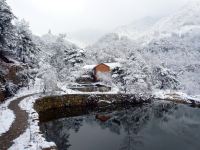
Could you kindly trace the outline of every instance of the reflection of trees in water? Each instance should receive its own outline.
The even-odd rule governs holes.
[[[82,125],[83,119],[81,117],[78,117],[74,118],[68,118],[56,120],[50,122],[44,123],[42,123],[40,127],[44,134],[48,142],[49,141],[54,141],[56,144],[58,148],[63,150],[63,148],[68,149],[70,147],[69,138],[70,135],[69,132],[70,129],[75,130],[73,131],[78,132],[80,128]]]
[[[145,105],[138,107],[133,107],[119,112],[115,112],[111,115],[113,115],[112,119],[105,124],[99,124],[102,126],[107,126],[110,130],[111,131],[119,134],[121,132],[119,131],[125,132],[125,136],[123,141],[122,141],[120,149],[122,150],[126,150],[133,149],[135,145],[142,144],[140,139],[142,138],[138,135],[138,134],[141,129],[147,124],[151,116],[151,112],[152,112],[150,104],[146,105]]]
[[[171,103],[154,103],[152,104],[148,104],[140,106],[128,108],[121,111],[118,111],[111,113],[112,117],[110,120],[104,123],[97,121],[102,128],[103,129],[107,128],[112,132],[116,133],[117,134],[121,134],[121,132],[125,132],[125,136],[123,141],[122,141],[120,149],[123,150],[132,150],[136,148],[134,147],[142,146],[143,137],[138,133],[148,124],[149,120],[150,121],[154,118],[158,118],[164,121],[167,121],[163,118],[165,118],[165,114],[169,114],[174,112],[174,109],[176,109],[176,105]]]
[[[165,120],[162,118],[164,118],[166,113],[173,113],[174,111],[174,107],[175,105],[171,103],[154,103],[146,106],[142,106],[142,107],[136,109],[136,111],[134,111],[128,110],[125,117],[126,119],[123,121],[127,124],[126,125],[125,131],[127,132],[127,136],[126,136],[122,145],[121,150],[133,150],[137,148],[138,146],[142,146],[144,143],[142,142],[144,137],[143,138],[141,134],[140,136],[140,131],[146,126],[155,118],[160,118],[157,120]]]
[[[150,118],[151,114],[151,108],[149,104],[148,106],[144,106],[137,108],[134,110],[126,110],[123,116],[122,115],[123,126],[126,133],[126,135],[120,149],[123,150],[129,150],[134,149],[134,147],[142,144],[141,140],[142,136],[141,138],[138,134],[141,129],[147,124]]]
[[[178,109],[177,104],[170,102],[157,102],[153,104],[155,105],[154,106],[153,109],[155,118],[162,118],[162,121],[168,121],[164,119],[166,119],[166,115],[169,115],[174,113],[174,111]]]
[[[168,104],[165,108],[169,108],[165,111],[162,109],[163,112],[161,121],[159,122],[158,127],[159,128],[172,135],[178,136],[180,138],[186,141],[192,143],[196,143],[194,142],[195,140],[193,139],[199,139],[200,137],[200,135],[198,131],[200,130],[200,120],[199,115],[200,117],[200,112],[199,108],[196,109],[188,106],[186,105],[179,105],[179,106],[175,104],[173,105]],[[162,116],[158,113],[155,113],[159,116]],[[198,144],[199,145],[200,147],[200,144]]]
[[[120,110],[121,111],[114,111],[108,114],[112,116],[112,118],[111,119],[104,123],[94,119],[94,115],[88,115],[83,117],[67,118],[57,120],[48,122],[41,125],[41,130],[46,132],[45,133],[45,137],[46,137],[48,141],[54,141],[60,150],[64,148],[67,149],[70,147],[69,138],[69,130],[71,129],[77,132],[79,131],[80,127],[84,124],[83,120],[88,124],[96,124],[98,123],[102,129],[108,128],[110,131],[119,135],[125,132],[125,136],[123,141],[122,141],[120,149],[123,150],[132,150],[139,146],[142,146],[143,137],[140,135],[140,131],[153,119],[157,118],[159,121],[164,122],[168,122],[169,118],[168,116],[174,112],[177,108],[175,104],[169,103],[153,103],[151,104],[146,104],[141,106],[125,108]]]

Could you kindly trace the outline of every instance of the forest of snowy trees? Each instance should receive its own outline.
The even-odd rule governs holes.
[[[200,70],[200,46],[199,42],[200,38],[200,15],[199,11],[200,6],[196,2],[185,7],[171,16],[159,20],[148,18],[146,21],[150,23],[141,27],[141,23],[145,25],[145,20],[135,23],[133,27],[125,26],[115,31],[104,36],[98,41],[92,45],[88,46],[83,49],[68,41],[65,34],[54,35],[51,30],[46,34],[40,37],[35,35],[30,31],[28,22],[24,20],[18,20],[5,0],[0,0],[0,57],[1,61],[7,64],[26,64],[27,67],[19,73],[28,82],[31,80],[34,85],[35,78],[40,78],[43,82],[41,84],[45,90],[57,90],[59,83],[69,84],[75,82],[76,79],[81,76],[83,66],[87,65],[100,63],[119,62],[122,66],[113,72],[112,83],[120,89],[120,92],[124,93],[151,94],[155,89],[164,90],[180,90],[192,95],[198,94],[200,90],[200,81],[198,77]],[[7,70],[0,65],[1,90],[13,91],[12,90],[10,81],[5,78]],[[135,32],[138,37],[133,37]],[[194,21],[191,17],[195,17]],[[145,30],[140,29],[143,27]],[[189,11],[191,13],[185,13]],[[24,86],[28,86],[28,83]]]
[[[0,83],[1,94],[2,92],[6,93],[2,95],[8,96],[13,95],[19,87],[21,87],[26,83],[22,83],[23,82],[28,82],[27,68],[30,67],[36,67],[37,65],[37,60],[35,56],[36,56],[39,50],[34,42],[33,43],[32,36],[33,36],[30,30],[29,29],[28,23],[24,20],[17,20],[15,15],[12,12],[10,8],[7,4],[5,0],[0,1],[0,55],[1,65],[0,74],[1,84]],[[12,77],[14,76],[11,74],[15,74],[13,70],[17,70],[17,66],[16,68],[10,65],[13,64],[18,64],[18,62],[20,62],[27,65],[26,69],[20,72],[16,73],[16,77]],[[22,67],[22,66],[18,68],[20,71]],[[21,82],[20,83],[20,77],[22,82]]]
[[[200,58],[199,60],[200,52],[200,29],[199,31],[200,23],[200,3],[197,1],[193,1],[188,3],[182,8],[171,15],[160,19],[148,17],[137,21],[129,25],[120,27],[112,33],[108,34],[91,46],[87,47],[87,56],[94,56],[96,62],[107,61],[105,62],[116,61],[121,61],[122,66],[119,77],[122,77],[121,84],[124,87],[121,89],[127,89],[131,92],[144,92],[160,89],[180,90],[192,95],[198,95],[200,88],[200,81],[198,77],[200,72]],[[120,78],[115,80],[120,81]],[[102,53],[106,55],[101,56]]]

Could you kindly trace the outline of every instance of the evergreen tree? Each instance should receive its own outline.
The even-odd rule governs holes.
[[[14,16],[12,12],[11,11],[10,7],[7,5],[6,0],[1,0],[0,3],[0,54],[1,56],[4,55],[5,51],[9,51],[8,50],[11,45],[11,43],[10,42],[14,35],[13,32],[13,26],[11,22],[15,17]]]
[[[30,30],[29,31],[29,26],[28,21],[27,23],[24,19],[20,21],[16,21],[15,26],[16,37],[15,38],[15,44],[16,44],[13,49],[14,49],[15,56],[16,56],[18,60],[23,61],[21,62],[26,63],[33,64],[37,62],[37,60],[35,58],[36,53],[39,51],[39,50],[36,45],[33,41],[32,36],[33,36]]]

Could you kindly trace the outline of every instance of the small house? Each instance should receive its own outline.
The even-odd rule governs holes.
[[[83,67],[83,68],[85,72],[85,74],[86,74],[92,77],[95,82],[100,80],[99,75],[111,75],[112,71],[117,68],[121,67],[121,64],[116,62],[117,63],[102,63],[94,65],[87,65]]]
[[[96,65],[93,69],[93,73],[94,79],[95,81],[99,81],[100,80],[98,75],[99,73],[106,74],[110,74],[111,72],[111,70],[109,66],[103,63]]]

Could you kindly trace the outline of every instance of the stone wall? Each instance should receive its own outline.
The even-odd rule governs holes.
[[[95,95],[83,94],[70,94],[72,95],[53,96],[49,96],[42,98],[38,99],[35,104],[34,107],[37,112],[44,111],[50,109],[65,107],[85,106],[100,105],[104,104],[117,103],[131,103],[136,104],[151,101],[148,99],[144,100],[140,99],[136,99],[134,95],[122,94],[99,94]]]
[[[76,91],[87,92],[98,92],[96,91],[101,92],[107,92],[111,91],[111,87],[101,86],[91,86],[93,85],[85,87],[84,86],[80,87],[75,87],[69,88]]]

